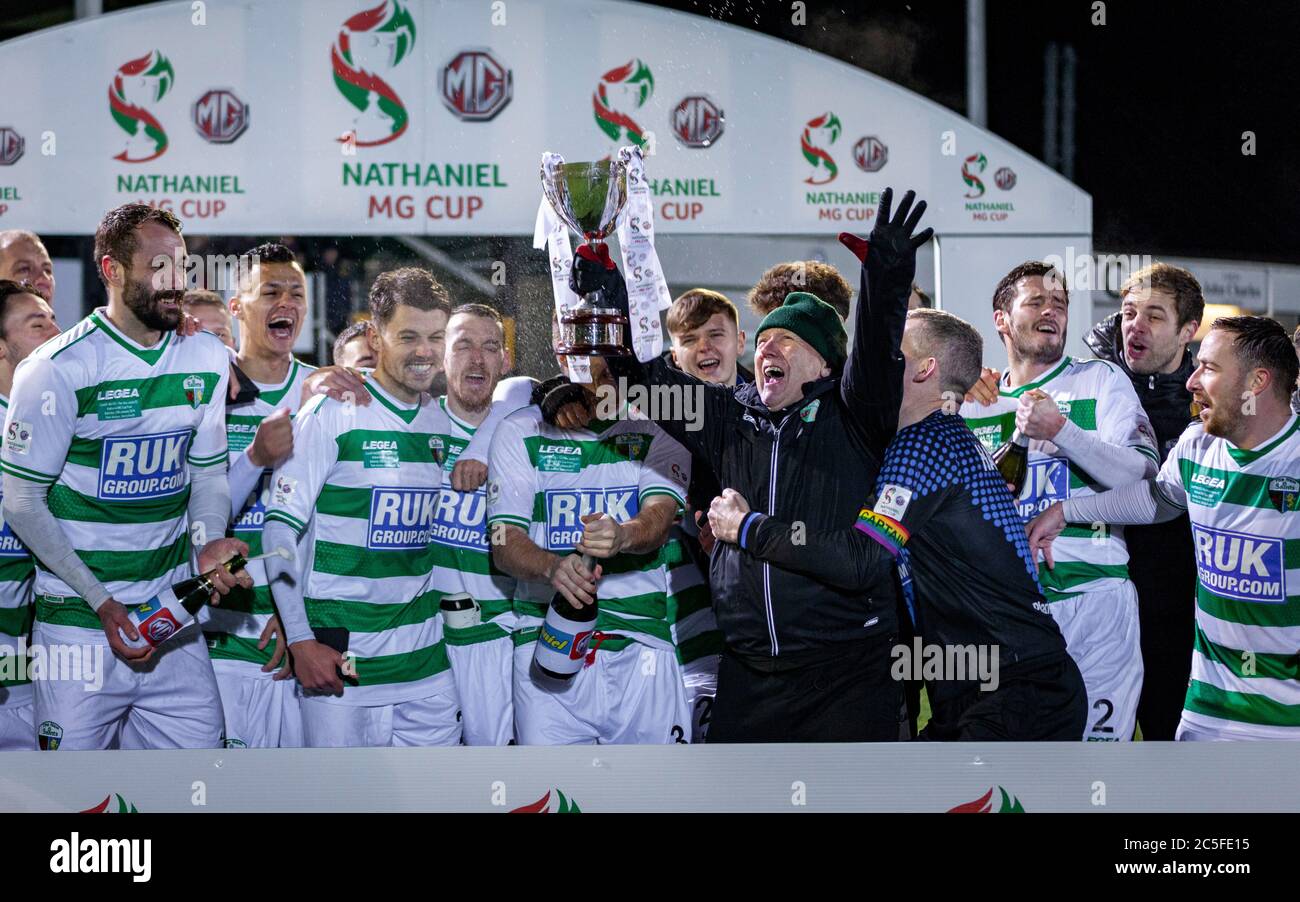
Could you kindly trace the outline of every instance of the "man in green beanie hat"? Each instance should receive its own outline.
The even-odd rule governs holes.
[[[930,238],[933,230],[915,231],[926,205],[908,191],[891,217],[892,190],[885,190],[869,242],[846,233],[839,237],[863,265],[851,348],[836,310],[811,293],[794,292],[762,321],[757,336],[754,383],[732,387],[705,383],[656,359],[628,366],[620,375],[632,382],[692,395],[689,420],[666,409],[642,411],[711,468],[721,485],[743,494],[755,510],[813,532],[853,527],[862,500],[872,495],[884,450],[897,428],[904,362],[899,349],[914,272],[916,250]],[[715,544],[709,568],[714,613],[724,641],[707,741],[897,741],[907,734],[902,686],[890,676],[890,648],[898,641],[900,596],[892,565],[882,565],[877,581],[847,589],[801,570],[763,561],[731,543]],[[580,295],[597,289],[625,305],[626,288],[613,265],[578,255],[571,284]],[[549,423],[581,423],[567,397],[539,399]]]
[[[769,410],[782,410],[802,397],[804,385],[840,371],[847,357],[847,334],[835,309],[809,292],[791,292],[783,304],[772,311],[761,322],[756,333],[755,378],[761,398]]]

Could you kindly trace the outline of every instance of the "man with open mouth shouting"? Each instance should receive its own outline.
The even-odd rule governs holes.
[[[1115,364],[1100,360],[1077,361],[1064,353],[1070,297],[1062,275],[1048,263],[1030,261],[1017,266],[1001,280],[993,295],[994,322],[1008,353],[1009,367],[1001,379],[998,399],[989,408],[969,401],[960,408],[966,422],[991,452],[1016,433],[1029,443],[1029,472],[1018,500],[1019,513],[1026,522],[1058,500],[1078,498],[1155,475],[1158,460],[1153,430],[1128,379]],[[1071,524],[1058,542],[1056,569],[1039,568],[1039,581],[1049,607],[1085,680],[1089,710],[1085,739],[1096,741],[1129,740],[1133,735],[1143,674],[1136,592],[1128,574],[1128,554],[1121,529],[1091,522]]]

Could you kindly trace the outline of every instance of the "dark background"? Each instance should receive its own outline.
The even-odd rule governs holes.
[[[1292,0],[1220,0],[1214,3],[1167,0],[1107,0],[1105,25],[1093,25],[1093,0],[988,0],[986,5],[988,129],[1042,159],[1043,155],[1044,47],[1050,42],[1073,47],[1078,59],[1075,181],[1094,198],[1094,247],[1125,252],[1298,262],[1300,161],[1297,147],[1300,94],[1296,42],[1300,35],[1300,4]],[[806,1],[807,24],[792,25],[792,3],[784,0],[640,0],[762,32],[849,62],[965,114],[965,0]],[[0,0],[0,40],[72,20],[73,0]],[[104,0],[105,13],[139,5],[150,0]],[[19,73],[5,72],[9,91],[24,77],[57,77],[48,73]],[[1256,155],[1242,155],[1244,131],[1256,133]]]

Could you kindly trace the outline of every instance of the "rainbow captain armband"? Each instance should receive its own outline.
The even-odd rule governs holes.
[[[860,512],[854,528],[868,535],[888,550],[893,557],[898,557],[910,537],[910,533],[901,523],[885,515],[864,507]]]

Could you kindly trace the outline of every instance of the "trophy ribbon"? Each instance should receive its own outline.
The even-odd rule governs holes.
[[[617,226],[624,276],[627,285],[633,346],[639,360],[645,363],[663,353],[664,342],[659,312],[670,308],[672,301],[654,245],[652,198],[645,172],[642,151],[638,146],[627,146],[619,149],[619,158],[626,165],[627,207]]]
[[[540,204],[536,221],[533,242],[534,249],[546,249],[549,257],[555,305],[555,314],[557,323],[565,312],[579,303],[579,297],[570,289],[568,280],[573,264],[573,256],[567,228],[554,212],[544,196]],[[568,361],[572,382],[591,383],[589,357],[570,355]]]

